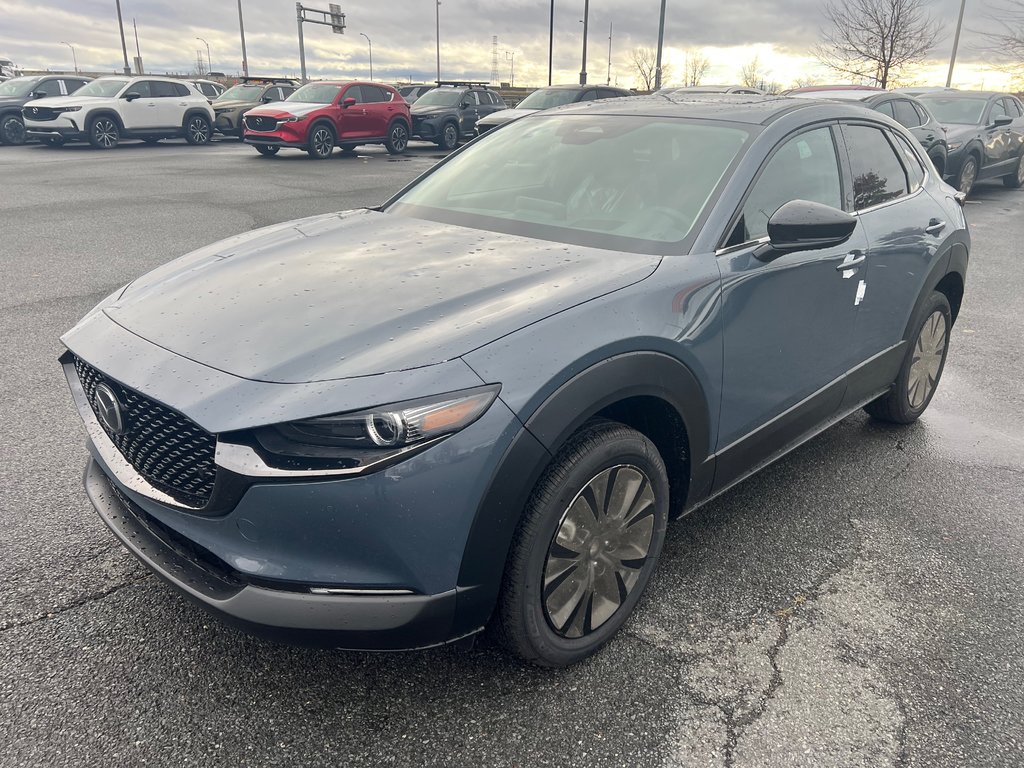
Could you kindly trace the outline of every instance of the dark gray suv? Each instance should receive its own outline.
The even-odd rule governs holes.
[[[476,124],[478,120],[498,111],[505,110],[507,106],[500,95],[482,83],[450,81],[439,81],[439,86],[420,96],[411,106],[412,138],[435,142],[441,149],[452,150],[457,146],[460,140],[473,138],[476,133]]]
[[[102,518],[129,550],[186,596],[229,621],[271,636],[350,648],[416,648],[469,639],[489,623],[509,650],[537,664],[561,667],[588,656],[609,640],[635,607],[657,563],[669,520],[701,505],[859,408],[884,421],[907,424],[921,416],[937,389],[964,290],[970,240],[958,193],[936,176],[921,147],[903,127],[879,113],[840,103],[759,97],[679,102],[660,96],[575,105],[526,116],[452,154],[381,207],[313,217],[239,235],[171,262],[110,295],[65,335],[62,364],[90,440],[85,489]]]

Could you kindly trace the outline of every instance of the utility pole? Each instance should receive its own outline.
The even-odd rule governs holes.
[[[366,33],[360,32],[360,35],[367,39],[369,50],[369,78],[372,82],[373,78],[372,53],[372,41]]]
[[[666,0],[661,0],[658,38],[656,59],[655,80],[654,91],[661,89],[662,75],[662,62],[666,8]]]
[[[296,2],[296,13],[301,73],[301,78],[304,83],[307,79],[307,75],[304,44],[303,27],[304,22],[317,24],[325,26],[330,26],[335,34],[344,34],[346,15],[341,12],[340,5],[330,2],[328,11],[304,7],[301,2]],[[306,17],[308,13],[312,17]]]
[[[243,76],[247,77],[249,75],[245,41],[244,26],[242,10],[242,0],[238,0],[237,4],[238,10],[239,23],[241,43],[242,61],[242,66]]]
[[[587,81],[587,46],[588,36],[589,14],[589,0],[585,0],[584,18],[582,21],[583,25],[582,65],[580,75],[580,85],[586,85]]]
[[[549,51],[548,86],[552,85],[553,63],[553,46],[554,20],[555,0],[551,0],[550,7],[549,36]]]
[[[952,78],[957,54],[963,19],[965,10],[966,0],[961,0],[959,15],[953,45],[948,73],[946,83],[947,88],[951,87]]]
[[[436,32],[436,45],[437,67],[436,79],[439,83],[441,79],[440,50],[439,25],[439,9],[441,4],[441,0],[436,0],[435,14]]]
[[[610,86],[611,82],[611,70],[612,48],[613,22],[610,21],[609,26],[609,30],[608,61],[608,68],[606,84]]]
[[[122,13],[121,11],[120,0],[115,0],[116,6],[119,29],[123,55],[124,69],[123,71],[124,75],[131,75],[131,70],[128,63],[127,51],[123,25]]]
[[[67,42],[61,41],[62,44],[67,45],[71,49],[73,57],[74,71],[75,74],[78,74],[77,59],[75,51],[74,46]]]
[[[212,61],[210,53],[210,47],[208,42],[204,39],[200,37],[196,37],[196,39],[202,42],[206,45],[207,53],[207,75],[212,71]]]

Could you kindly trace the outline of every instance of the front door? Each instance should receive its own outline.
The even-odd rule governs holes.
[[[718,258],[723,281],[724,369],[715,487],[722,488],[834,415],[844,396],[845,374],[857,361],[851,346],[867,242],[860,223],[851,238],[841,246],[784,254],[765,264],[753,255],[766,238],[768,218],[785,203],[800,198],[844,209],[844,197],[834,129],[826,126],[799,133],[781,142],[751,187],[729,243],[736,244]]]
[[[138,94],[138,98],[129,101],[122,96],[121,113],[125,128],[130,131],[160,127],[161,121],[158,105],[158,99],[153,97],[151,85],[151,81],[137,81],[127,88],[124,94],[131,93]]]
[[[354,98],[357,102],[349,107],[341,106],[338,115],[339,130],[338,132],[339,142],[343,143],[348,140],[366,138],[371,136],[372,117],[368,113],[361,85],[351,85],[340,95],[338,105],[344,105],[346,99]]]

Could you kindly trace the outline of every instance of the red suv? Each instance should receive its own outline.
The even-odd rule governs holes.
[[[303,85],[284,100],[250,110],[244,117],[244,141],[254,145],[261,155],[274,155],[283,147],[305,149],[314,159],[326,159],[337,145],[350,153],[358,144],[384,144],[390,154],[402,153],[408,144],[411,122],[409,105],[393,87],[381,83],[321,81]]]

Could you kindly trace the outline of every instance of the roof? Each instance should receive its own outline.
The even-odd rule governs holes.
[[[923,99],[937,98],[948,99],[973,98],[988,98],[1008,96],[1013,95],[1005,92],[991,91],[942,90],[944,91],[921,93],[916,98]]]
[[[850,110],[855,109],[828,100],[740,94],[715,94],[705,95],[669,93],[659,94],[578,103],[544,111],[549,112],[589,114],[598,113],[605,114],[677,117],[726,121],[759,125],[767,124],[783,114],[802,108],[825,105],[837,110]],[[862,113],[863,107],[857,106],[857,114]]]

